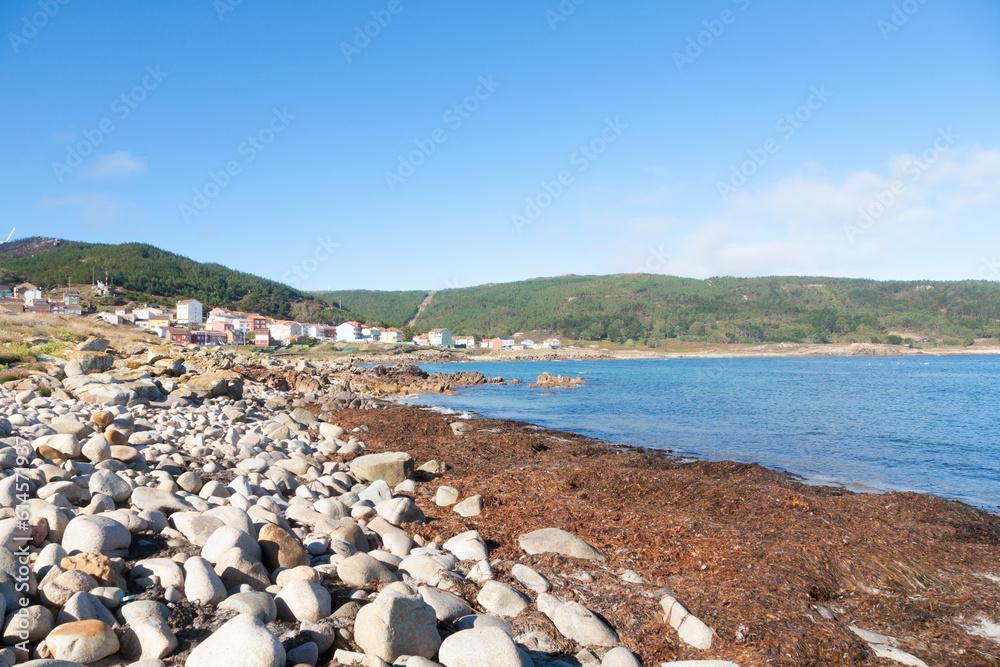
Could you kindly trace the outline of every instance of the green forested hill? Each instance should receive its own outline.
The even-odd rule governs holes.
[[[572,339],[654,343],[669,338],[714,342],[758,342],[891,341],[894,335],[962,340],[1000,336],[1000,283],[984,281],[885,281],[816,277],[715,278],[700,280],[657,275],[568,276],[436,291],[347,291],[303,293],[285,285],[214,264],[205,264],[143,244],[92,244],[36,238],[0,245],[0,285],[28,281],[47,289],[65,285],[68,276],[76,284],[89,284],[95,272],[100,277],[107,266],[114,285],[130,300],[149,301],[195,298],[210,306],[227,306],[269,315],[336,324],[347,319],[402,327],[426,298],[430,299],[412,327],[418,332],[444,326],[459,334],[490,337],[519,331],[549,333]]]
[[[342,304],[343,308],[357,313],[361,313],[392,326],[403,327],[407,321],[415,312],[428,292],[422,291],[381,291],[359,290],[344,290],[340,291],[308,292],[310,296],[334,305]]]
[[[34,238],[0,245],[0,283],[9,284],[26,281],[47,289],[66,285],[68,278],[75,284],[90,284],[94,275],[103,280],[106,266],[111,283],[127,298],[144,301],[171,300],[194,298],[209,306],[233,307],[279,317],[289,316],[293,302],[304,300],[303,294],[283,284],[229,269],[217,264],[200,263],[146,244],[130,243],[117,245],[85,243]]]
[[[611,276],[570,276],[438,291],[414,324],[421,331],[444,326],[457,333],[488,337],[519,331],[548,331],[571,339],[608,340],[618,342],[682,338],[719,342],[802,342],[886,340],[887,335],[896,332],[917,336],[962,338],[996,336],[1000,331],[1000,284],[983,281],[942,282],[936,281],[906,282],[814,277],[716,278],[701,280],[655,275],[636,274]],[[379,292],[365,292],[366,312],[377,312]],[[386,302],[396,303],[396,293],[387,293]],[[344,295],[344,307],[353,308],[351,300]],[[416,291],[409,301],[415,311]]]

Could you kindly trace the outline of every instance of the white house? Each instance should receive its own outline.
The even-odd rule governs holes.
[[[514,338],[510,337],[500,337],[500,345],[501,349],[510,349],[514,347]]]
[[[295,336],[302,335],[302,327],[299,323],[292,321],[277,321],[272,324],[268,325],[268,329],[272,338],[282,341],[286,341]]]
[[[202,309],[202,305],[199,301],[192,299],[177,302],[177,315],[176,319],[179,324],[202,324],[203,320]]]
[[[361,324],[355,321],[349,321],[336,326],[336,341],[346,341],[348,342],[361,340]]]
[[[452,334],[448,328],[439,328],[431,330],[427,335],[430,346],[441,347],[453,347]]]
[[[41,290],[37,289],[27,289],[23,291],[23,301],[24,305],[28,306],[32,305],[34,301],[42,299],[42,294]]]
[[[556,349],[561,347],[561,343],[559,339],[554,337],[545,340],[542,344],[544,348],[549,349]]]
[[[467,348],[475,348],[475,338],[472,336],[453,336],[453,343],[456,347]]]
[[[136,309],[133,311],[134,315],[137,320],[148,320],[151,316],[158,315],[162,315],[163,313],[162,309],[154,306],[145,306],[145,307]]]

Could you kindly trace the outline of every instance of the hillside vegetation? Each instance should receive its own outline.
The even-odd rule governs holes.
[[[67,286],[67,278],[75,285],[90,284],[94,276],[103,281],[106,267],[112,284],[122,293],[119,298],[110,297],[100,302],[110,305],[123,299],[144,302],[164,301],[165,306],[179,299],[194,298],[209,306],[232,307],[276,317],[289,317],[294,304],[305,300],[305,295],[283,284],[231,269],[218,264],[202,263],[146,244],[130,243],[112,245],[36,238],[0,244],[0,284],[14,284],[27,281],[47,290]],[[323,311],[329,318],[336,319],[339,314],[334,311]]]
[[[333,305],[342,304],[344,309],[357,313],[363,313],[368,317],[381,321],[390,326],[403,327],[408,319],[414,314],[427,292],[423,291],[381,291],[359,290],[308,292],[310,296]]]
[[[520,331],[547,331],[570,339],[651,342],[674,338],[712,342],[801,342],[868,341],[896,342],[895,335],[967,340],[972,337],[991,337],[1000,334],[1000,285],[992,282],[888,281],[814,277],[716,278],[701,280],[655,275],[636,274],[609,276],[570,276],[438,291],[414,324],[421,331],[446,326],[456,333],[488,337]],[[381,312],[379,308],[402,307],[396,295],[409,293],[414,310],[419,292],[399,293],[364,292],[366,313]],[[344,307],[354,308],[354,302],[344,292]],[[379,294],[387,294],[384,307],[379,304]]]

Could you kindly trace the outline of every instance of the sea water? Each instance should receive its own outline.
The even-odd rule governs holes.
[[[479,371],[487,375],[522,380],[522,384],[484,385],[460,389],[458,396],[422,395],[402,401],[530,422],[548,428],[584,434],[613,443],[657,448],[700,459],[751,462],[794,473],[810,483],[840,485],[859,491],[916,491],[940,495],[996,512],[1000,501],[1000,358],[987,356],[909,357],[680,359],[609,361],[481,362],[420,365],[427,372]],[[588,381],[585,387],[545,390],[528,386],[544,371],[562,375],[579,375]]]

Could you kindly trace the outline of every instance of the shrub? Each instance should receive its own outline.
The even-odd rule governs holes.
[[[886,337],[886,342],[891,345],[902,345],[904,341],[902,337],[895,334],[891,334]]]

